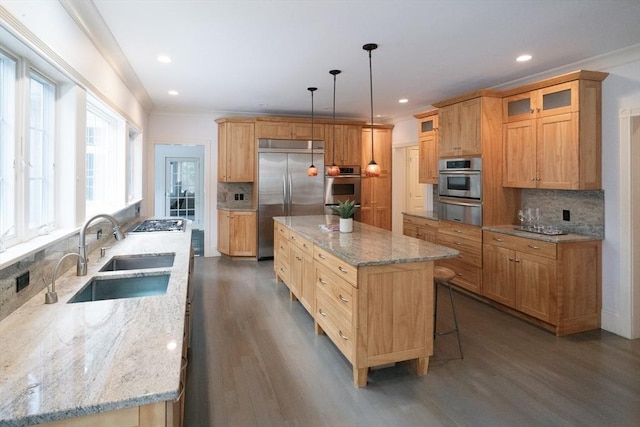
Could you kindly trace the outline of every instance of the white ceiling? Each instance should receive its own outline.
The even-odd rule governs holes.
[[[310,115],[311,99],[307,87],[316,85],[315,110],[318,115],[331,115],[333,83],[329,70],[337,68],[336,113],[338,117],[367,119],[370,115],[368,55],[361,47],[366,43],[377,43],[380,47],[373,52],[374,111],[379,121],[387,121],[425,110],[431,103],[477,89],[493,87],[640,43],[640,0],[359,0],[326,1],[161,0],[60,0],[84,24],[97,44],[117,67],[132,91],[147,99],[147,106],[155,111],[220,112],[224,114],[273,114]],[[515,57],[523,53],[533,54],[533,61],[516,64]],[[160,54],[170,55],[173,63],[161,64],[155,59]],[[179,96],[168,96],[168,90],[178,90]],[[398,98],[409,98],[408,104],[398,104]]]

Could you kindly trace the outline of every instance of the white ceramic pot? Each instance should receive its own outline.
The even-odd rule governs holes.
[[[340,232],[345,233],[349,233],[353,231],[353,218],[340,218]]]

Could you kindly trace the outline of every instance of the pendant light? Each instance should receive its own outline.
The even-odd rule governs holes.
[[[329,72],[333,77],[334,84],[333,93],[333,137],[332,148],[333,146],[332,153],[332,164],[327,170],[326,174],[329,176],[338,176],[340,173],[340,169],[335,163],[335,147],[336,135],[335,131],[336,127],[335,120],[335,104],[336,82],[336,75],[340,74],[342,70],[332,70]]]
[[[307,176],[314,177],[318,175],[318,169],[314,166],[313,161],[313,148],[314,142],[313,138],[314,130],[314,101],[313,103],[314,92],[318,89],[314,87],[307,88],[311,94],[311,164],[307,171]]]
[[[369,52],[369,57],[370,85],[370,90],[371,98],[370,96],[371,114],[371,160],[367,166],[365,170],[365,177],[377,177],[381,174],[380,166],[375,162],[374,157],[374,149],[373,145],[374,141],[374,134],[373,111],[373,91],[372,76],[371,55],[371,51],[377,49],[378,45],[373,43],[363,45],[363,49]]]

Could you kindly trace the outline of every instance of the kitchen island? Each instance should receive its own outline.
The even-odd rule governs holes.
[[[125,238],[106,249],[105,257],[101,258],[99,249],[89,254],[88,275],[77,277],[75,266],[56,280],[57,304],[45,304],[45,289],[21,307],[0,322],[0,426],[22,426],[44,423],[69,426],[107,425],[154,426],[174,425],[180,417],[185,348],[186,308],[191,257],[190,245],[191,225],[184,232],[128,233]],[[159,275],[170,273],[165,294],[145,297],[113,299],[69,304],[69,299],[93,277]],[[130,271],[98,272],[113,256],[133,254],[155,254],[159,253],[176,253],[172,267]]]
[[[433,265],[435,260],[457,257],[458,251],[354,221],[353,233],[341,233],[330,229],[338,220],[336,216],[274,217],[274,269],[277,278],[289,287],[292,297],[300,300],[313,316],[316,333],[326,334],[352,365],[354,384],[360,387],[366,386],[368,368],[409,360],[415,361],[418,376],[427,373],[429,357],[433,354]]]

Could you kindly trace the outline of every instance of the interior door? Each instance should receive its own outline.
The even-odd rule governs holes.
[[[184,158],[166,157],[165,162],[165,216],[176,217],[181,217],[193,221],[193,228],[201,228],[201,219],[199,213],[199,208],[202,201],[200,191],[200,160],[197,158]]]

